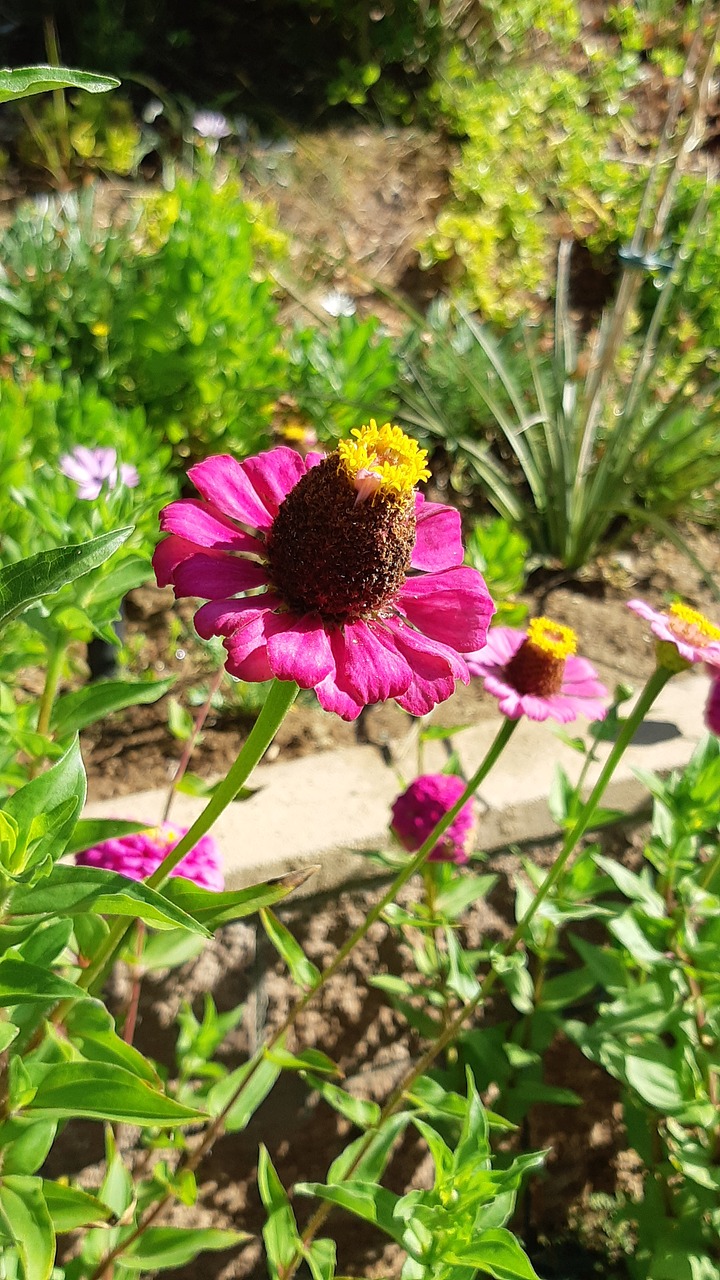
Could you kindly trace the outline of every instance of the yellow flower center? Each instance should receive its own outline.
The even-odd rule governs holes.
[[[427,466],[427,451],[420,448],[416,442],[405,434],[399,426],[387,423],[379,427],[373,418],[370,423],[352,431],[355,440],[341,441],[338,446],[338,454],[343,468],[356,489],[360,502],[380,492],[386,496],[402,499],[410,496],[418,483],[429,478],[430,472]]]
[[[672,603],[669,612],[669,626],[673,633],[678,639],[701,648],[720,641],[720,629],[709,621],[702,613],[680,602]]]
[[[536,649],[550,657],[560,660],[564,660],[568,657],[577,654],[577,637],[572,629],[545,617],[541,617],[530,620],[527,630],[527,640]]]
[[[160,848],[167,848],[177,843],[180,837],[179,832],[171,826],[168,825],[164,827],[160,826],[156,826],[148,828],[145,833],[154,844]]]

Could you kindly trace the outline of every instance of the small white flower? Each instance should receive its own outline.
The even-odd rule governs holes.
[[[148,124],[152,124],[163,112],[164,108],[162,102],[156,98],[152,98],[147,103],[143,109],[142,114],[143,121]]]
[[[232,127],[226,117],[220,113],[202,109],[194,114],[191,121],[193,130],[205,139],[218,140],[230,136],[233,132]]]
[[[356,311],[356,305],[355,300],[348,294],[337,290],[333,290],[320,299],[320,304],[327,313],[336,318],[342,316],[349,317],[354,315]]]

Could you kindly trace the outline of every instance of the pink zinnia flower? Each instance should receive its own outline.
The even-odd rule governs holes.
[[[154,872],[171,849],[175,848],[188,829],[165,822],[136,833],[107,840],[76,855],[76,864],[111,870],[133,880],[144,880]],[[192,881],[201,888],[220,893],[224,886],[221,854],[216,841],[210,834],[205,834],[170,874]]]
[[[78,497],[85,500],[95,500],[105,485],[110,490],[115,489],[119,482],[129,488],[136,487],[140,481],[136,468],[128,464],[122,464],[118,467],[116,450],[111,447],[90,449],[83,446],[76,446],[70,454],[63,455],[59,461],[59,468],[61,472],[76,483],[78,490]]]
[[[441,819],[457,802],[465,789],[465,781],[456,775],[429,774],[418,777],[410,785],[393,803],[391,829],[406,850],[416,853]],[[474,824],[473,801],[468,800],[429,855],[429,860],[465,864],[468,860],[467,848]]]
[[[173,502],[161,514],[161,527],[171,535],[157,547],[153,563],[160,586],[172,583],[177,596],[198,596],[209,600],[194,617],[201,637],[224,635],[229,673],[248,682],[275,678],[315,689],[322,707],[352,721],[365,705],[393,698],[411,714],[422,715],[452,694],[457,679],[467,683],[470,675],[462,653],[483,645],[494,606],[480,573],[464,566],[459,514],[448,506],[427,502],[414,491],[418,481],[427,477],[426,454],[397,427],[370,423],[326,458],[314,453],[305,458],[283,446],[241,462],[227,455],[207,459],[189,470],[201,498]]]
[[[707,729],[716,736],[720,737],[720,675],[712,680],[705,710],[705,722]]]
[[[471,674],[483,678],[485,689],[499,699],[500,710],[510,719],[519,719],[523,714],[536,721],[551,719],[568,724],[582,714],[592,721],[604,718],[607,710],[604,701],[608,693],[590,662],[576,655],[576,638],[571,629],[546,618],[536,618],[529,623],[527,630],[498,627],[490,630],[485,648],[476,653],[465,654]]]
[[[627,603],[631,610],[650,623],[651,630],[660,642],[672,645],[687,663],[705,662],[713,666],[720,666],[720,629],[709,621],[703,614],[681,602],[674,602],[666,612],[656,610],[642,600],[634,599]],[[664,666],[668,665],[661,652],[658,656]]]

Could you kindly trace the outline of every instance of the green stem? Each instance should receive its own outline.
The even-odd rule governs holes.
[[[184,1157],[179,1168],[194,1171],[224,1131],[226,1117],[250,1084],[266,1054],[281,1041],[297,1018],[342,965],[351,952],[410,878],[421,869],[428,855],[491,770],[520,722],[503,718],[500,728],[481,763],[455,805],[441,818],[412,859],[405,864],[387,891],[371,910],[319,977],[315,985],[302,994],[268,1042],[259,1048],[249,1063],[249,1070],[242,1083],[204,1132],[198,1146]],[[89,1280],[100,1280],[108,1266],[158,1218],[170,1198],[169,1192],[148,1209],[133,1233],[106,1255]]]
[[[634,708],[627,717],[597,781],[576,822],[566,838],[559,857],[513,932],[496,954],[507,955],[525,935],[528,926],[550,890],[555,885],[575,847],[590,825],[604,791],[619,761],[651,706],[672,674],[668,669],[657,668],[649,678]],[[456,1039],[469,1019],[484,1002],[495,984],[498,974],[494,967],[489,971],[474,997],[460,1011],[395,1088],[384,1108],[376,1125],[367,1133],[343,1179],[348,1180],[359,1166],[380,1127],[389,1118],[398,1111],[408,1090],[432,1065],[440,1053]],[[311,1219],[303,1235],[303,1247],[308,1248],[331,1212],[331,1206],[326,1203],[320,1206]],[[297,1251],[279,1273],[279,1280],[291,1280],[302,1260],[301,1252]]]
[[[298,693],[297,683],[274,680],[260,714],[235,762],[196,820],[175,848],[171,849],[157,869],[146,881],[151,888],[159,888],[189,851],[193,848],[235,797],[268,748]],[[120,919],[110,929],[93,962],[77,979],[78,985],[87,991],[102,977],[113,962],[125,936],[132,926],[133,921]]]
[[[64,663],[66,648],[64,640],[58,639],[54,640],[49,650],[45,682],[39,705],[37,725],[37,732],[45,737],[48,733],[56,694]]]

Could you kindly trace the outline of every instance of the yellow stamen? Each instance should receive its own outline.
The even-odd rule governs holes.
[[[671,605],[669,612],[669,624],[672,631],[678,638],[701,648],[708,644],[720,641],[720,629],[709,621],[702,613],[680,602],[676,602]]]
[[[170,825],[164,827],[158,826],[151,827],[146,830],[145,834],[156,846],[168,848],[179,840],[179,833]]]
[[[409,497],[419,482],[429,478],[430,472],[427,467],[427,451],[421,448],[397,426],[387,423],[379,427],[374,419],[368,424],[353,430],[352,435],[357,439],[341,441],[338,446],[338,453],[343,467],[356,489],[360,500],[374,496],[377,492],[397,498]]]
[[[527,631],[527,638],[532,646],[551,657],[556,659],[563,660],[577,652],[577,637],[572,629],[545,617],[540,617],[530,620]]]
[[[99,338],[104,338],[108,336],[110,330],[108,324],[99,320],[90,326],[90,330],[93,335]]]

